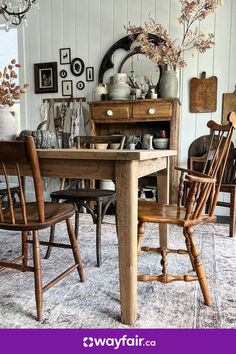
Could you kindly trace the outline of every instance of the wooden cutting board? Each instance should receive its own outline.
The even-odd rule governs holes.
[[[216,111],[217,107],[217,77],[215,76],[206,79],[206,72],[202,72],[200,79],[196,78],[192,78],[190,81],[190,112],[194,113],[211,112]]]
[[[236,112],[236,88],[235,86],[235,91],[232,93],[225,93],[223,94],[222,107],[222,124],[228,124],[227,117],[228,113],[232,111]]]

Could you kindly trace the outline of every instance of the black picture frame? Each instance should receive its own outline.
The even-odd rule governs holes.
[[[37,94],[50,93],[54,93],[58,92],[58,85],[57,66],[57,62],[49,62],[47,63],[38,63],[34,64],[34,69],[35,89],[35,93]]]
[[[72,80],[63,80],[62,83],[62,96],[69,97],[73,97],[73,84]]]
[[[61,70],[59,74],[62,79],[63,77],[63,79],[67,77],[67,71],[63,69],[64,70]]]
[[[61,49],[60,50],[60,64],[62,65],[66,64],[70,64],[71,62],[71,49],[69,48],[63,48]]]
[[[94,67],[86,67],[86,80],[87,82],[92,81],[94,81]]]
[[[84,70],[84,63],[82,59],[80,58],[74,58],[71,63],[71,71],[74,76],[79,76],[83,74]]]
[[[82,81],[78,81],[76,85],[76,86],[78,90],[83,90],[85,86],[85,83]]]

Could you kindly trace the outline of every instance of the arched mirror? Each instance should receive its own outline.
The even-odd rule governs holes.
[[[104,78],[104,74],[110,69],[114,69],[114,61],[118,62],[116,61],[118,56],[120,58],[117,72],[126,72],[129,76],[134,69],[136,76],[149,76],[154,86],[158,83],[162,73],[162,68],[155,63],[153,63],[150,59],[140,52],[140,47],[138,42],[134,43],[135,38],[139,35],[135,35],[134,40],[131,39],[129,34],[112,45],[106,53],[103,58],[100,66],[98,79],[99,83],[103,83]],[[163,40],[158,37],[152,34],[149,35],[149,40],[157,45]],[[126,52],[121,57],[120,54],[122,53],[121,49]],[[116,50],[119,54],[116,58],[115,54]]]
[[[138,81],[140,76],[141,79],[142,78],[152,86],[156,86],[158,83],[160,78],[161,72],[161,67],[152,61],[138,50],[135,49],[135,50],[127,55],[122,61],[119,66],[118,71],[120,73],[125,73],[129,76],[127,77],[135,78],[135,76]]]

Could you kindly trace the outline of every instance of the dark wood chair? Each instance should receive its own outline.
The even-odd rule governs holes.
[[[211,306],[211,301],[207,281],[203,265],[199,257],[200,253],[194,241],[194,226],[206,222],[215,222],[216,218],[214,212],[227,159],[234,129],[236,125],[236,113],[232,112],[229,117],[230,125],[221,126],[212,121],[208,122],[208,126],[212,132],[212,137],[208,152],[208,157],[211,150],[211,144],[216,134],[218,142],[210,161],[206,160],[206,166],[205,173],[200,173],[189,169],[175,168],[181,172],[178,196],[178,205],[165,205],[153,202],[139,202],[138,217],[139,222],[138,229],[138,256],[143,251],[153,251],[161,254],[162,274],[157,276],[139,275],[137,280],[144,281],[150,281],[154,280],[166,283],[183,280],[187,282],[198,280],[201,288],[206,305]],[[183,234],[185,238],[186,250],[180,249],[175,250],[162,247],[157,248],[145,247],[141,247],[141,240],[145,230],[145,222],[158,223],[165,223],[174,224],[183,228]],[[167,256],[169,253],[188,254],[194,270],[197,276],[189,275],[174,275],[168,274],[167,263]],[[185,205],[182,207],[184,180],[189,181],[190,185]],[[205,206],[208,198],[210,201],[208,213],[205,213]],[[215,185],[217,174],[218,176],[217,185]],[[222,138],[226,135],[225,139]]]
[[[101,267],[101,224],[109,206],[115,202],[115,191],[109,190],[89,188],[83,189],[78,187],[80,181],[75,180],[65,189],[53,192],[50,194],[52,201],[57,202],[61,200],[67,203],[73,203],[76,209],[75,222],[75,230],[76,238],[78,238],[79,222],[79,215],[80,207],[84,207],[87,211],[92,216],[94,224],[96,224],[96,250],[97,266]],[[125,140],[125,136],[117,136],[86,136],[76,137],[76,146],[77,148],[94,146],[94,144],[117,144],[117,148],[123,149]],[[50,238],[50,242],[53,242],[55,235],[55,225],[51,227]],[[45,258],[49,258],[52,249],[49,247],[45,256]],[[91,206],[91,202],[96,205]]]
[[[22,239],[22,254],[17,258],[9,262],[0,261],[0,273],[7,268],[11,268],[26,272],[33,272],[35,281],[35,294],[37,310],[37,318],[40,322],[43,318],[43,293],[67,275],[73,270],[77,269],[81,281],[84,281],[83,271],[77,244],[74,232],[70,218],[74,215],[75,211],[73,205],[67,204],[44,203],[39,164],[34,142],[32,137],[26,136],[25,142],[15,141],[8,142],[4,141],[0,141],[0,173],[5,177],[5,181],[7,188],[8,207],[4,209],[0,200],[0,230],[7,230],[20,231]],[[42,286],[42,274],[40,252],[40,245],[63,248],[72,249],[75,262],[72,266],[46,285]],[[67,222],[67,227],[70,244],[52,243],[39,241],[38,230],[50,227],[64,220]],[[26,203],[22,186],[20,167],[23,163],[28,165],[28,169],[31,173],[33,177],[34,187],[36,202]],[[13,204],[11,192],[9,184],[9,175],[17,175],[20,193],[19,192],[20,203]],[[28,266],[28,244],[33,244],[33,266]],[[33,240],[28,240],[28,234],[31,230],[33,234]],[[8,237],[6,233],[3,237]]]
[[[220,192],[222,192],[230,194],[230,202],[218,201],[217,204],[218,206],[230,208],[230,217],[229,236],[233,237],[235,233],[236,211],[236,149],[233,148],[233,143],[231,143],[231,147],[229,153],[227,162],[220,189]],[[200,172],[204,172],[205,163],[207,156],[206,152],[211,140],[211,135],[200,137],[193,142],[190,146],[188,152],[188,165],[190,169]],[[209,155],[208,160],[213,156],[216,143],[216,139],[212,144],[212,150]],[[189,187],[189,183],[185,181],[184,192],[184,196],[186,196],[186,193]]]

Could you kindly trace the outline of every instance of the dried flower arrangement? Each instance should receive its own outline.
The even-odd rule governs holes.
[[[16,85],[15,79],[19,78],[15,71],[15,68],[20,68],[21,66],[20,64],[16,64],[16,60],[12,58],[11,64],[4,68],[3,72],[0,71],[0,105],[9,106],[13,106],[15,102],[19,100],[22,94],[26,93],[26,88],[29,87],[29,83],[24,84],[24,86]]]
[[[210,33],[206,39],[205,36],[196,26],[192,29],[193,24],[197,21],[202,21],[210,14],[214,13],[219,5],[223,5],[223,0],[197,0],[193,1],[183,0],[179,0],[182,6],[181,15],[178,19],[180,24],[182,24],[184,28],[182,40],[179,45],[176,45],[176,40],[172,40],[166,30],[160,24],[156,24],[154,20],[150,18],[145,24],[144,27],[140,26],[130,26],[126,29],[131,33],[131,38],[134,38],[134,34],[139,34],[136,39],[141,45],[141,52],[154,62],[157,62],[162,65],[168,65],[173,70],[183,67],[187,65],[183,57],[183,53],[188,50],[191,50],[193,56],[195,49],[200,53],[203,53],[214,45],[213,39],[214,35]],[[148,40],[148,35],[150,33],[162,38],[161,44],[157,45]]]

